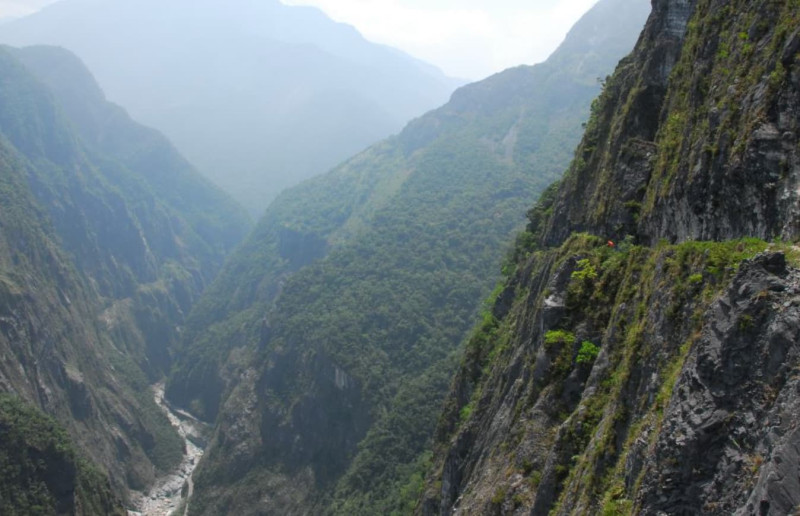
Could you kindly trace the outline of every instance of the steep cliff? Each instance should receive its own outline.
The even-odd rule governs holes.
[[[449,103],[411,123],[401,134],[369,149],[338,168],[281,196],[192,312],[181,357],[166,388],[169,399],[217,422],[215,434],[196,476],[196,492],[190,510],[203,514],[323,513],[360,514],[408,512],[421,483],[410,478],[425,464],[424,450],[434,428],[439,405],[456,362],[453,354],[471,326],[482,298],[490,292],[498,277],[497,266],[517,230],[528,202],[564,169],[602,78],[632,46],[649,10],[646,1],[604,0],[576,25],[563,45],[545,64],[512,69],[456,92]]]
[[[440,419],[432,467],[417,511],[422,514],[790,514],[800,505],[796,468],[800,318],[797,247],[798,163],[797,111],[800,94],[800,5],[797,1],[658,0],[636,48],[606,83],[570,169],[528,214],[531,221],[504,284],[471,340]]]
[[[20,50],[1,48],[0,53],[0,241],[2,292],[0,311],[0,390],[42,410],[65,428],[81,458],[98,465],[99,477],[108,474],[115,493],[123,499],[127,488],[142,489],[181,460],[182,442],[154,401],[149,386],[170,365],[171,347],[193,302],[220,266],[225,255],[245,229],[247,217],[225,196],[198,177],[161,136],[135,124],[118,108],[107,104],[88,73],[74,57],[58,49],[43,48]],[[43,458],[44,469],[56,468],[64,462],[54,455],[55,465]],[[206,200],[205,213],[187,206]],[[166,189],[180,189],[184,197]]]

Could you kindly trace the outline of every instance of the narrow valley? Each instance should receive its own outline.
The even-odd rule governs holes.
[[[210,430],[206,424],[198,420],[186,412],[172,407],[164,397],[164,381],[152,386],[155,401],[164,412],[172,425],[183,440],[185,452],[180,464],[174,471],[156,479],[153,485],[147,493],[132,493],[132,503],[136,510],[129,511],[129,516],[182,516],[188,513],[188,504],[194,489],[192,475],[203,454],[205,443]]]
[[[468,84],[396,48],[370,41],[320,0],[14,0],[30,14],[18,17],[0,0],[0,42],[32,46],[0,46],[0,516],[784,516],[800,513],[800,84],[800,0],[553,0],[534,2],[473,2],[432,15],[446,0],[392,0],[380,8],[381,19],[437,29],[437,49],[477,63],[480,20],[512,19],[485,50],[522,47],[540,36],[539,16],[554,24],[565,11],[575,11],[542,59],[491,72]],[[451,39],[454,20],[468,20],[469,40]],[[356,2],[361,16],[381,2]],[[140,116],[175,140],[135,121]]]

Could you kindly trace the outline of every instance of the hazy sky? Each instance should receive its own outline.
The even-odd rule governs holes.
[[[48,4],[52,3],[56,0],[0,0],[0,18],[24,16],[33,12]]]
[[[321,8],[333,19],[353,25],[369,40],[394,46],[439,67],[449,75],[469,79],[479,79],[506,68],[521,64],[532,64],[544,60],[563,39],[570,26],[598,0],[280,0],[289,5],[311,5]],[[35,11],[55,0],[0,0],[0,18],[21,16]]]
[[[563,39],[569,29],[597,0],[280,0],[287,4],[318,6],[333,19],[353,25],[369,40],[394,46],[438,66],[450,75],[470,79],[478,79],[512,66],[539,62],[545,59]]]

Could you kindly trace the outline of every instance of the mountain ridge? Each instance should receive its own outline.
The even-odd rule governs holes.
[[[67,0],[51,5],[36,14],[4,25],[0,31],[0,41],[16,45],[51,44],[71,49],[88,64],[111,99],[125,107],[137,119],[164,132],[195,166],[245,205],[252,215],[260,215],[279,191],[334,166],[356,152],[402,128],[409,119],[446,101],[458,82],[406,55],[366,41],[354,28],[333,22],[317,9],[248,0],[222,5],[215,2],[135,3]]]

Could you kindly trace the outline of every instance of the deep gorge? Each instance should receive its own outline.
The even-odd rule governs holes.
[[[510,69],[455,90],[447,103],[412,120],[400,131],[266,201],[258,222],[188,162],[160,132],[139,124],[106,96],[82,60],[68,50],[51,46],[0,47],[0,511],[4,514],[447,514],[688,514],[787,515],[799,510],[800,316],[800,3],[794,0],[598,0],[545,62]],[[307,43],[298,50],[284,41],[275,47],[322,59]]]

